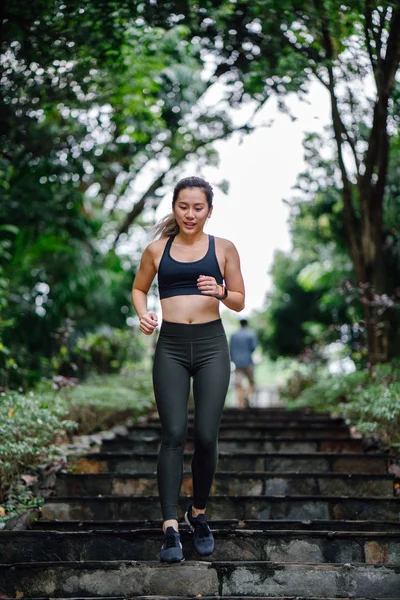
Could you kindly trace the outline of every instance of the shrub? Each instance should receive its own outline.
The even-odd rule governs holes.
[[[368,371],[357,371],[345,376],[320,375],[312,384],[305,388],[301,392],[296,398],[291,397],[288,403],[288,408],[301,408],[308,407],[318,411],[323,411],[327,410],[338,411],[340,402],[347,402],[351,393],[355,390],[360,389],[360,386],[365,382],[368,377]]]
[[[395,445],[400,443],[400,364],[398,360],[391,363],[377,365],[372,369],[357,370],[347,375],[314,375],[314,382],[304,387],[295,399],[293,392],[296,386],[290,383],[287,389],[282,391],[282,396],[288,399],[288,408],[309,408],[318,411],[340,412],[346,419],[348,424],[353,424],[357,426],[360,432],[369,435],[375,435],[388,444]]]
[[[86,374],[89,369],[99,374],[119,373],[126,361],[131,360],[139,362],[143,357],[145,350],[141,337],[136,337],[130,328],[122,330],[107,328],[109,329],[93,333],[89,333],[84,337],[78,338],[73,352],[80,371]]]
[[[340,409],[343,414],[348,420],[356,425],[361,433],[368,435],[375,435],[385,442],[394,445],[400,445],[400,381],[385,383],[372,381],[372,383],[358,390],[357,393],[352,392],[349,403],[340,405]]]
[[[63,435],[77,427],[75,423],[65,418],[68,412],[68,406],[64,398],[55,394],[42,396],[31,392],[25,395],[14,391],[2,392],[0,396],[0,498],[3,499],[5,491],[18,476],[29,466],[35,465],[57,454],[56,448],[53,444],[59,435]]]
[[[85,383],[78,385],[78,381],[71,378],[56,376],[51,380],[43,380],[32,393],[22,394],[14,391],[4,392],[0,395],[0,524],[12,516],[30,507],[42,504],[42,499],[34,496],[34,492],[27,483],[30,479],[29,473],[40,464],[48,463],[60,456],[60,451],[57,444],[73,433],[87,434],[111,427],[122,422],[132,421],[153,406],[152,386],[148,368],[137,367],[119,375],[93,376]]]

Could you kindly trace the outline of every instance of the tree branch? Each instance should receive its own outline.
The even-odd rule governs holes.
[[[387,14],[388,12],[388,7],[385,7],[380,15],[380,23],[379,27],[378,36],[379,44],[377,49],[379,53],[379,56],[381,56],[382,48],[382,34],[385,26]]]
[[[363,269],[363,261],[357,241],[358,220],[355,214],[352,202],[352,185],[349,179],[344,161],[343,152],[343,133],[348,140],[348,133],[344,124],[341,119],[335,89],[335,81],[333,69],[334,51],[329,29],[328,19],[320,0],[313,0],[317,12],[320,16],[322,29],[322,39],[327,61],[327,68],[329,79],[329,89],[331,101],[332,120],[334,135],[337,147],[339,167],[341,172],[343,188],[344,214],[345,217],[344,222],[350,250],[358,279],[362,279]]]
[[[387,46],[386,58],[382,61],[377,78],[377,98],[374,109],[373,122],[369,138],[368,149],[365,158],[365,172],[362,178],[362,188],[364,189],[370,185],[374,174],[378,168],[378,179],[379,185],[377,189],[383,192],[386,181],[386,176],[388,161],[389,142],[387,129],[388,107],[388,102],[393,91],[395,76],[399,66],[400,60],[400,8],[393,9]],[[376,199],[379,197],[374,193]]]
[[[367,48],[368,53],[370,60],[373,72],[373,73],[376,80],[376,73],[377,61],[374,57],[371,42],[370,31],[373,31],[372,10],[370,5],[370,1],[365,2],[364,21],[364,30]],[[378,61],[380,57],[377,53]]]
[[[399,66],[400,54],[400,7],[398,4],[393,10],[387,45],[386,55],[383,64],[383,71],[385,87],[385,91],[388,96],[390,96],[393,89],[394,81],[397,70]]]

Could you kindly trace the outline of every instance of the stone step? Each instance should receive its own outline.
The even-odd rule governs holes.
[[[257,427],[261,425],[285,428],[295,426],[309,426],[342,427],[346,425],[345,420],[341,417],[327,417],[313,416],[306,417],[286,415],[286,416],[272,417],[268,415],[249,415],[245,414],[239,415],[227,415],[223,414],[221,421],[221,425],[228,427]],[[160,420],[158,415],[154,415],[140,421],[136,425],[143,426],[149,426],[160,425]],[[195,420],[193,415],[188,415],[188,424],[192,427]],[[133,428],[130,425],[128,429]]]
[[[107,596],[107,598],[96,596],[96,600],[193,600],[193,596],[162,596],[158,595],[156,596],[141,595],[139,596]],[[335,600],[335,598],[302,596],[294,596],[271,596],[265,597],[267,596],[252,596],[252,600]],[[208,595],[205,600],[248,600],[249,596],[223,596]],[[83,596],[75,597],[73,600],[86,600]],[[53,598],[50,600],[66,600],[68,599],[59,597],[57,598]],[[369,600],[364,597],[357,597],[357,600]],[[49,600],[49,598],[37,598],[34,600]],[[378,599],[381,600],[394,600],[388,598]],[[26,600],[25,595],[19,599],[22,600]]]
[[[330,453],[307,453],[271,452],[267,453],[245,452],[235,452],[227,453],[219,452],[218,469],[222,471],[242,470],[259,471],[316,472],[327,472],[369,474],[383,474],[388,472],[389,457],[385,454],[344,453],[340,454]],[[68,460],[68,470],[72,473],[116,473],[151,472],[156,470],[157,452],[146,453],[126,453],[97,452],[82,455],[78,458],[72,457]],[[184,469],[189,471],[192,456],[191,452],[184,454]]]
[[[198,562],[188,561],[176,566],[166,565],[156,562],[115,561],[83,562],[30,563],[9,565],[0,565],[0,589],[13,598],[24,596],[31,598],[45,597],[52,598],[58,597],[73,598],[79,595],[84,598],[89,597],[161,595],[166,596],[203,596],[207,595],[234,596],[306,596],[333,597],[398,598],[399,582],[399,567],[384,565],[348,564],[306,564],[255,562]]]
[[[163,596],[157,595],[155,596],[141,595],[139,596],[110,596],[104,597],[100,596],[96,596],[96,600],[193,600],[193,596]],[[294,596],[261,596],[252,596],[252,600],[335,600],[335,598],[302,596]],[[208,595],[205,600],[248,600],[249,596],[223,596]],[[75,595],[73,600],[86,600],[87,597],[78,596],[77,598]],[[66,600],[68,599],[59,597],[57,598],[53,598],[50,600]],[[369,600],[364,597],[357,597],[357,600]],[[37,598],[34,600],[49,600],[49,598]],[[27,596],[22,596],[19,600],[26,600]],[[378,599],[381,600],[393,600],[388,598]]]
[[[315,423],[332,424],[345,424],[345,418],[335,415],[333,416],[317,414],[312,414],[308,415],[303,413],[292,414],[292,411],[282,412],[277,414],[263,413],[259,410],[258,412],[248,412],[247,409],[240,412],[232,413],[227,412],[228,408],[224,410],[221,422],[225,424],[232,423],[252,423],[256,424],[263,423],[281,423],[286,425],[287,423],[300,424],[308,423],[311,424]],[[159,422],[159,417],[157,413],[154,413],[147,418],[147,422]],[[194,414],[189,412],[188,417],[189,424],[194,421]]]
[[[330,413],[327,411],[315,412],[301,409],[289,410],[285,407],[273,408],[272,409],[260,407],[249,407],[244,409],[240,409],[233,407],[225,407],[223,413],[223,419],[228,418],[232,419],[236,418],[240,420],[244,418],[262,418],[274,420],[299,420],[304,421],[308,420],[313,421],[323,420],[336,421],[343,418],[339,415]],[[188,414],[189,420],[194,418],[194,410],[189,410]],[[158,418],[158,414],[155,409],[152,414],[154,418]]]
[[[212,557],[212,561],[254,561],[332,563],[400,564],[400,532],[372,532],[283,531],[240,530],[234,531],[223,530],[213,530],[216,541],[215,551]],[[37,531],[0,531],[0,550],[1,562],[7,564],[33,562],[73,561],[109,561],[113,560],[158,561],[162,541],[162,530],[140,529],[127,532],[113,531],[71,532]],[[185,559],[196,560],[196,555],[192,547],[192,535],[187,528],[181,528],[181,537]]]
[[[355,497],[366,496],[392,497],[394,493],[394,476],[390,474],[299,473],[286,473],[248,472],[216,472],[210,494],[223,495],[240,495],[245,496],[264,495],[309,495],[318,496],[335,495]],[[113,496],[154,495],[158,493],[157,474],[153,473],[120,474],[114,473],[83,474],[59,473],[56,482],[56,491],[59,496]],[[192,473],[183,473],[181,492],[184,495],[193,495]]]
[[[288,497],[282,496],[211,496],[207,511],[209,519],[282,519],[305,520],[311,519],[328,520],[369,520],[400,521],[400,497],[357,497],[353,498],[336,496],[320,497],[305,495]],[[159,496],[110,496],[88,497],[50,497],[42,508],[42,518],[50,520],[58,519],[65,520],[113,520],[128,519],[155,520],[160,518]],[[187,497],[180,497],[180,515],[181,517],[191,499]]]
[[[216,520],[208,519],[211,529],[223,529],[230,531],[245,529],[268,531],[292,530],[313,531],[325,531],[327,536],[330,532],[354,531],[359,532],[363,531],[372,532],[385,532],[400,533],[400,522],[390,521],[358,520],[284,520],[253,520],[249,519],[241,521],[237,519],[226,520]],[[30,530],[53,531],[96,531],[100,530],[127,531],[142,529],[154,529],[161,530],[162,520],[129,520],[67,521],[39,519],[30,524]]]
[[[223,413],[224,416],[236,416],[249,415],[278,417],[291,418],[295,416],[306,419],[309,418],[337,418],[328,411],[320,411],[316,412],[308,409],[296,409],[290,410],[285,407],[259,407],[251,406],[244,409],[240,409],[236,407],[231,407],[225,406]],[[193,410],[189,410],[189,416],[193,416]],[[156,410],[152,414],[157,415]]]
[[[313,424],[306,423],[301,425],[279,424],[259,424],[251,426],[244,424],[235,425],[221,423],[218,437],[221,441],[226,438],[259,438],[281,436],[296,438],[330,437],[346,438],[349,437],[349,429],[347,425],[339,424],[326,425],[317,423]],[[144,424],[129,427],[127,436],[120,436],[129,439],[136,440],[151,437],[157,437],[161,438],[161,425],[157,424]],[[188,425],[188,439],[193,438],[193,426]]]
[[[96,600],[193,600],[193,596],[161,596],[159,595],[155,596],[141,595],[139,596],[110,596],[104,597],[100,596],[96,596]],[[252,596],[252,600],[335,600],[335,598],[302,596],[294,596],[261,596]],[[205,600],[248,600],[249,596],[223,596],[208,595]],[[77,598],[75,595],[73,600],[86,600],[87,597],[78,596]],[[50,600],[66,600],[68,599],[59,597],[57,598],[53,598]],[[357,597],[357,600],[369,600],[364,597]],[[49,598],[37,598],[34,600],[49,600]],[[26,600],[27,596],[22,596],[19,600]],[[381,600],[393,600],[388,598],[382,598]]]
[[[312,452],[335,452],[339,453],[343,452],[347,453],[351,452],[358,453],[362,452],[365,448],[365,440],[358,438],[346,437],[348,438],[317,437],[305,439],[297,439],[292,437],[284,436],[273,437],[269,436],[262,439],[255,439],[254,437],[242,438],[219,438],[218,445],[221,452],[236,452],[240,451],[261,452],[297,452],[301,453]],[[113,439],[103,440],[102,449],[109,452],[138,452],[143,453],[154,452],[158,450],[160,442],[158,437],[149,436],[148,438],[135,440],[128,439],[121,437],[117,437]],[[188,439],[185,445],[185,450],[189,452],[194,450],[193,439]]]

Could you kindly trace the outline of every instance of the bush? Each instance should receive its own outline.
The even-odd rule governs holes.
[[[367,380],[369,375],[368,371],[356,371],[346,376],[315,374],[309,377],[309,385],[302,390],[297,396],[293,395],[292,390],[294,387],[292,383],[289,384],[289,388],[290,396],[284,389],[281,396],[287,399],[289,408],[303,408],[307,407],[315,410],[326,411],[324,410],[338,411],[340,402],[347,402],[351,393],[361,388],[362,384]]]
[[[107,330],[87,334],[85,337],[78,338],[72,353],[77,363],[80,374],[86,374],[90,371],[103,375],[107,374],[120,372],[124,364],[129,360],[133,361],[140,362],[146,352],[146,348],[142,340],[143,336],[136,337],[131,329],[126,329],[122,330],[107,328]]]
[[[136,366],[135,368],[118,375],[92,376],[87,382],[80,384],[71,378],[57,376],[50,380],[42,381],[33,392],[26,394],[11,391],[0,394],[0,523],[29,507],[41,505],[44,500],[35,497],[27,483],[33,470],[40,464],[49,463],[60,456],[60,451],[56,444],[68,438],[73,433],[88,434],[111,427],[122,422],[134,421],[138,416],[151,409],[153,405],[152,386],[148,368]]]
[[[35,465],[46,459],[50,459],[57,453],[56,448],[53,444],[58,436],[65,436],[67,432],[76,428],[76,424],[66,418],[68,411],[68,405],[63,397],[53,394],[43,396],[30,392],[25,395],[12,391],[7,393],[2,392],[0,396],[0,500],[4,499],[5,491],[18,476],[29,466]]]
[[[310,372],[303,372],[297,370],[290,376],[283,387],[279,387],[278,391],[281,397],[285,399],[290,403],[292,401],[296,401],[304,391],[314,386],[316,382],[315,378],[315,374]]]
[[[394,381],[387,383],[373,381],[369,384],[350,395],[350,401],[346,404],[343,403],[339,406],[341,411],[348,421],[356,425],[361,433],[368,435],[375,435],[385,442],[391,445],[400,445],[400,381]]]
[[[371,369],[358,370],[346,375],[330,375],[315,373],[309,377],[314,380],[308,385],[295,397],[293,393],[297,386],[289,381],[287,387],[281,391],[282,397],[287,399],[287,405],[289,409],[302,408],[311,408],[316,411],[340,412],[346,419],[348,424],[356,425],[361,433],[369,435],[374,435],[390,445],[396,445],[400,443],[400,364],[398,360],[391,363],[378,365]]]

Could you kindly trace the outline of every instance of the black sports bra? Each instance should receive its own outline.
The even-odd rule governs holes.
[[[160,299],[181,295],[203,295],[197,286],[197,280],[200,275],[213,276],[219,285],[223,283],[223,277],[216,257],[214,236],[209,235],[209,245],[207,253],[202,259],[191,262],[180,262],[171,257],[170,250],[172,244],[175,236],[171,236],[167,242],[158,269],[158,283]]]

